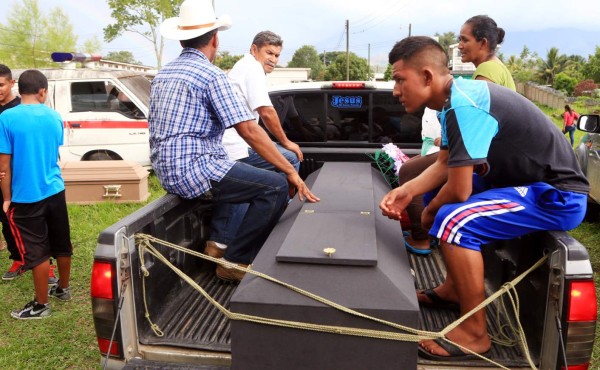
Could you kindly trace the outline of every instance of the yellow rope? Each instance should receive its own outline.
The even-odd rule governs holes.
[[[444,336],[477,311],[484,308],[493,301],[504,294],[508,295],[513,309],[516,314],[518,330],[520,341],[529,364],[532,369],[536,370],[530,355],[522,328],[518,318],[519,302],[514,286],[517,284],[531,272],[543,264],[549,256],[543,257],[529,269],[518,276],[512,281],[504,284],[500,289],[475,308],[439,332],[435,332],[420,330],[370,316],[340,305],[336,303],[252,269],[251,266],[244,268],[232,263],[219,259],[161,240],[150,235],[140,233],[135,235],[136,243],[139,249],[140,263],[143,274],[143,297],[147,318],[153,331],[159,336],[164,335],[158,326],[151,321],[146,301],[145,280],[149,273],[145,266],[144,257],[145,253],[149,253],[164,263],[185,281],[188,283],[230,320],[239,320],[268,325],[338,334],[412,342],[419,342],[423,340],[440,338],[460,348],[465,352],[472,354],[503,369],[509,369],[498,363],[449,340]],[[192,279],[175,266],[151,244],[156,243],[224,266],[229,269],[234,269],[255,275],[296,292],[314,300],[349,314],[379,323],[406,332],[405,333],[316,324],[274,319],[231,312],[214,299],[200,286]]]

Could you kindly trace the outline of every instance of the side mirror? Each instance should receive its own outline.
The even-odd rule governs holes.
[[[581,115],[577,122],[577,128],[582,131],[594,133],[600,133],[600,115]]]

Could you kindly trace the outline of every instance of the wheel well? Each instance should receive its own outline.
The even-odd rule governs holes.
[[[112,151],[108,150],[97,150],[86,153],[81,159],[82,161],[99,160],[122,160],[122,158],[116,153]]]

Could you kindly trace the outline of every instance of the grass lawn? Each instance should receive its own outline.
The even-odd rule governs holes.
[[[20,308],[33,297],[33,285],[30,272],[10,282],[0,282],[0,331],[0,369],[98,369],[100,361],[95,338],[89,294],[90,274],[97,237],[102,230],[140,207],[144,204],[117,204],[104,203],[96,205],[69,205],[69,213],[74,251],[71,285],[73,300],[69,302],[60,302],[52,299],[53,317],[43,320],[19,321],[10,317],[10,310]],[[586,223],[571,232],[574,237],[588,247],[594,270],[600,272],[600,223]],[[155,177],[151,175],[150,180],[151,201],[164,194]],[[7,251],[0,251],[0,273],[4,273],[10,266]],[[559,115],[561,112],[542,107],[546,113],[552,117],[558,125],[562,127]],[[597,340],[594,355],[595,363],[600,363],[600,340]],[[600,287],[600,280],[596,274],[596,286]],[[583,135],[577,132],[576,144]],[[600,338],[600,328],[597,332],[597,338]],[[575,108],[581,113],[586,111]]]
[[[11,282],[0,281],[0,340],[0,369],[99,369],[100,358],[96,342],[91,310],[90,295],[90,280],[92,263],[98,235],[104,229],[144,205],[135,203],[121,204],[104,203],[95,205],[68,205],[72,241],[74,248],[71,279],[72,301],[62,302],[51,298],[53,312],[52,317],[44,320],[21,321],[10,318],[10,311],[21,308],[34,297],[32,276],[29,271]],[[155,176],[151,176],[149,185],[151,194],[150,202],[164,194]],[[11,264],[6,250],[0,252],[0,273],[7,271]]]

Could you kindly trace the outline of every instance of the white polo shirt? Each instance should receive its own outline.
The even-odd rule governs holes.
[[[272,106],[268,93],[266,80],[267,78],[263,68],[259,62],[250,54],[245,54],[243,58],[238,61],[229,72],[228,76],[235,90],[243,99],[246,103],[248,107],[253,113],[258,124],[259,115],[257,109],[263,106]],[[249,146],[233,127],[225,130],[222,141],[230,159],[236,160],[248,157],[248,150]]]

